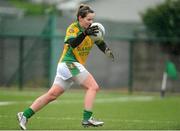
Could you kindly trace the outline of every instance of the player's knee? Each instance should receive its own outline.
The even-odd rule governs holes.
[[[98,87],[97,85],[96,91],[98,92],[100,89],[99,85]]]
[[[96,91],[97,93],[100,89],[98,85],[97,86],[93,86],[92,89]]]

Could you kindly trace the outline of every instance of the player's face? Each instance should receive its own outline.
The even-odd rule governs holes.
[[[86,17],[82,18],[80,15],[79,20],[79,22],[82,27],[86,29],[87,28],[92,24],[95,16],[95,13],[88,13]]]

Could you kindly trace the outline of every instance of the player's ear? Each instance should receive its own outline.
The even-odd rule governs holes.
[[[78,20],[81,21],[82,19],[82,17],[80,16],[78,16]]]

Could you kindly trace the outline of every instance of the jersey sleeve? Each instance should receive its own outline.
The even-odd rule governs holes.
[[[64,42],[67,43],[68,40],[72,38],[76,38],[78,35],[79,29],[76,27],[70,25],[67,29],[65,38]]]

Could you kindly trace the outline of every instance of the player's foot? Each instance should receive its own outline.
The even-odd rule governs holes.
[[[82,122],[82,126],[87,127],[92,126],[96,127],[101,126],[103,126],[104,122],[96,120],[92,117],[88,120],[83,120]]]
[[[19,122],[19,125],[22,130],[26,130],[26,127],[27,119],[24,115],[23,117],[23,112],[19,112],[18,114],[17,112],[17,118]]]

